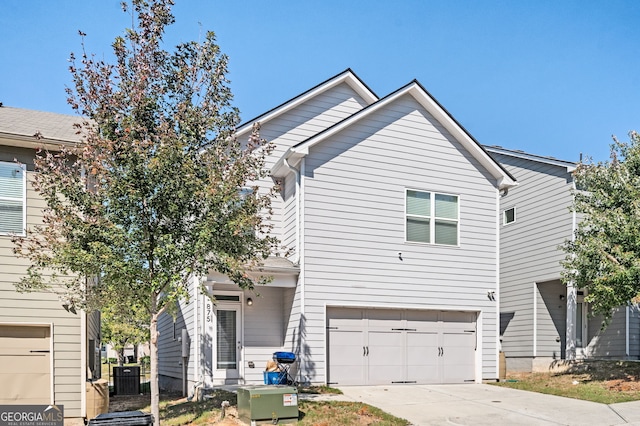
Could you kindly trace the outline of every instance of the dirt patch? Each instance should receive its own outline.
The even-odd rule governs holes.
[[[605,385],[609,390],[623,392],[640,392],[640,382],[634,379],[617,379],[605,381]]]
[[[109,412],[137,411],[150,406],[150,395],[114,395],[109,397]]]

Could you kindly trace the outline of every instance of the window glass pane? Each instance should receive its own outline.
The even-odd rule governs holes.
[[[407,193],[407,203],[406,208],[407,214],[415,215],[430,216],[430,194],[422,192],[408,190]]]
[[[406,237],[407,241],[430,243],[430,220],[425,218],[408,217],[407,220],[406,227],[407,233]]]
[[[458,219],[458,197],[456,196],[440,194],[435,194],[435,216],[439,218]]]
[[[217,369],[237,369],[236,348],[236,311],[230,311],[218,310],[216,315],[217,319]]]
[[[440,221],[436,220],[435,225],[435,244],[457,245],[457,222],[444,221]]]
[[[577,303],[576,308],[576,347],[582,348],[583,346],[583,307],[583,303]]]
[[[5,233],[15,233],[19,234],[24,231],[22,202],[16,201],[6,201],[0,200],[0,232]]]
[[[22,199],[24,186],[24,170],[19,165],[10,163],[0,163],[0,197],[18,198]]]
[[[239,296],[227,295],[220,295],[214,294],[214,298],[218,301],[233,301],[238,302],[240,301],[240,297]]]
[[[512,209],[505,210],[504,213],[504,224],[508,224],[514,222],[515,220],[515,208],[510,208]]]

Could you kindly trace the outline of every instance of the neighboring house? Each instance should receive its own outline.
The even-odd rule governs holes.
[[[64,405],[65,418],[81,418],[86,416],[86,380],[100,375],[100,334],[98,313],[72,312],[65,310],[57,296],[43,292],[18,293],[13,286],[25,273],[29,263],[13,254],[12,234],[24,234],[25,229],[42,223],[43,209],[47,206],[33,189],[31,183],[34,171],[34,159],[39,146],[54,150],[78,140],[73,124],[78,117],[0,106],[0,356],[0,404],[49,404]],[[40,133],[43,139],[37,140],[35,133]]]
[[[264,186],[280,184],[279,196],[273,201],[273,232],[291,252],[272,255],[260,270],[248,272],[273,276],[273,282],[252,292],[242,291],[226,277],[213,271],[207,276],[192,278],[190,303],[181,303],[175,320],[165,314],[160,323],[159,358],[160,386],[180,388],[184,384],[210,386],[226,383],[262,383],[265,366],[276,350],[296,353],[298,381],[334,385],[479,382],[498,377],[499,342],[498,293],[498,242],[500,194],[515,185],[515,181],[416,80],[380,100],[353,72],[347,70],[240,127],[237,134],[246,139],[254,122],[261,122],[261,136],[277,144],[268,164],[273,180],[263,182]],[[202,284],[207,295],[199,293]]]
[[[502,348],[510,371],[526,371],[547,370],[552,363],[562,360],[589,358],[638,359],[640,355],[640,316],[636,307],[620,307],[614,313],[611,323],[605,330],[601,330],[602,318],[589,316],[589,306],[584,300],[584,290],[564,285],[560,280],[562,268],[560,262],[566,255],[559,246],[573,237],[579,217],[571,211],[574,163],[485,145],[487,151],[518,180],[518,186],[508,191],[500,199],[502,218],[500,233],[500,303]]]

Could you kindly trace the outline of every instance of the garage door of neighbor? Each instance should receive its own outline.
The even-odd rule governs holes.
[[[339,308],[328,308],[327,317],[328,363],[328,383],[340,385],[364,385],[406,383],[424,384],[473,382],[475,378],[476,316],[475,312]]]
[[[51,334],[49,326],[0,325],[0,405],[7,404],[48,404],[52,403],[51,390],[51,357],[50,350]]]

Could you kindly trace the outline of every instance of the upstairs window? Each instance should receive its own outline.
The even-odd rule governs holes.
[[[406,241],[433,244],[458,246],[459,213],[458,202],[458,196],[431,192],[406,190]]]
[[[0,162],[0,234],[23,234],[25,229],[26,213],[26,168],[22,165],[14,163]]]
[[[503,211],[503,225],[506,225],[512,223],[516,221],[516,212],[515,207],[513,207]]]

